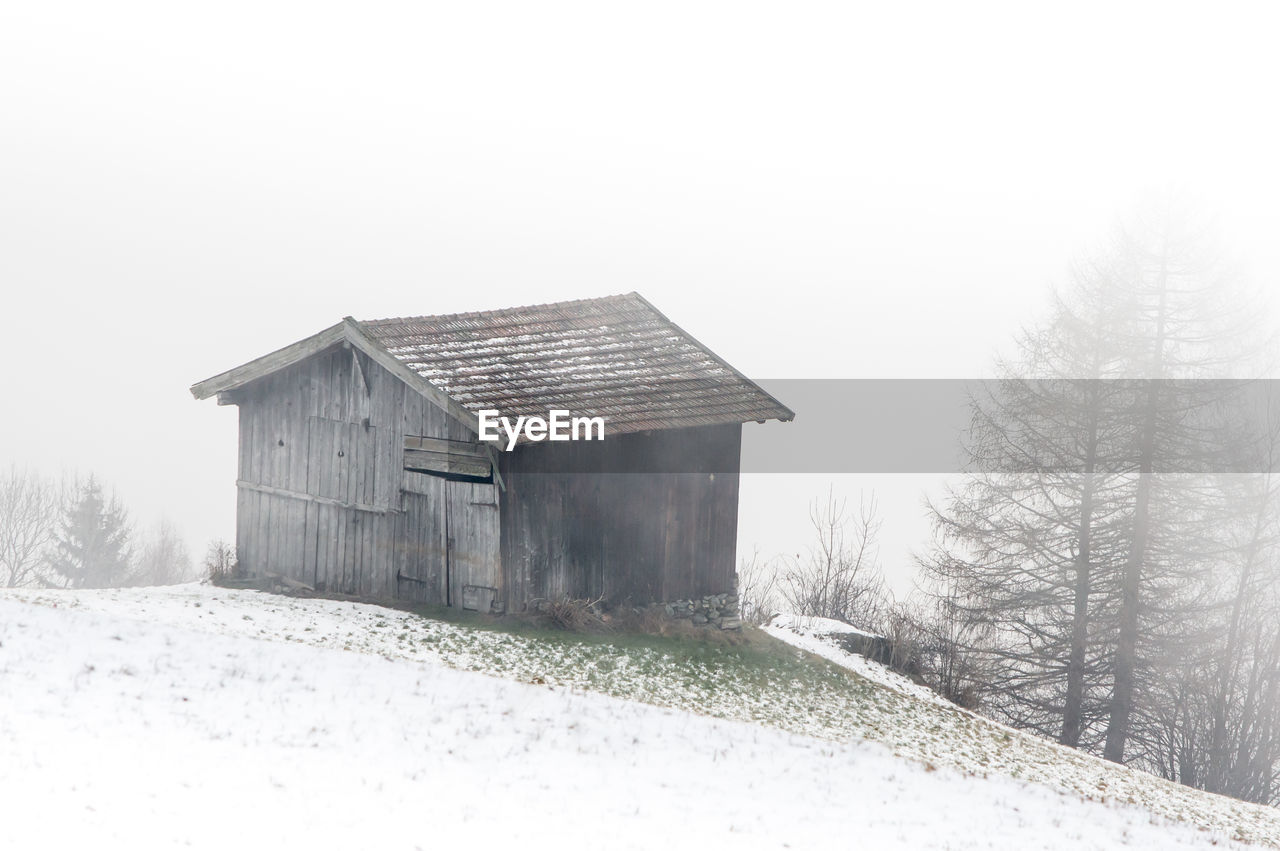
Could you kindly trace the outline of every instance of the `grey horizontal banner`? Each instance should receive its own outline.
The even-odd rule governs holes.
[[[971,418],[970,399],[980,382],[952,380],[858,379],[782,379],[756,381],[762,388],[796,412],[795,420],[787,423],[774,421],[743,426],[742,472],[838,474],[845,473],[952,473],[964,467],[963,443]]]
[[[1280,428],[1280,385],[1273,380],[989,379],[771,379],[756,383],[795,413],[795,420],[744,424],[740,457],[742,473],[873,474],[1036,473],[1048,475],[1083,474],[1090,444],[1096,474],[1138,473],[1145,458],[1154,474],[1234,474],[1266,472],[1274,457],[1280,464],[1280,445],[1269,451]],[[606,414],[606,440],[593,446],[578,442],[570,464],[542,467],[543,472],[618,473],[734,473],[738,455],[721,445],[733,429],[714,426],[650,431],[644,435],[609,434]],[[1143,435],[1150,431],[1156,435],[1150,452],[1144,454]],[[671,397],[679,397],[687,388],[672,388]],[[661,399],[661,388],[646,388]]]
[[[1157,474],[1236,474],[1265,472],[1273,462],[1280,463],[1280,445],[1272,452],[1280,421],[1280,382],[1272,380],[1088,379],[899,379],[825,380],[785,379],[757,382],[797,412],[795,422],[746,426],[743,437],[742,471],[765,473],[1012,473],[1083,474],[1091,438],[1094,472],[1116,474],[1138,472],[1143,458],[1143,434],[1153,432],[1149,472]]]

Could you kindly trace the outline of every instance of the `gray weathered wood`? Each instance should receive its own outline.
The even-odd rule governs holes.
[[[343,500],[243,481],[237,481],[237,488],[254,491],[272,496],[325,505],[329,505],[352,510],[377,514],[385,514],[392,513],[393,509],[367,504],[347,502]]]
[[[406,470],[472,477],[480,479],[490,478],[492,470],[491,463],[487,457],[480,459],[472,457],[463,457],[450,453],[442,453],[429,450],[413,449],[405,449],[403,465]]]
[[[687,599],[732,590],[735,567],[740,426],[732,425],[623,435],[600,443],[533,443],[500,455],[507,488],[500,493],[501,559],[507,608],[516,609],[535,599],[602,597],[616,603],[643,604],[657,601]]]
[[[445,516],[446,481],[440,477],[406,473],[406,478],[417,477],[412,490],[406,489],[402,497],[403,512],[396,518],[400,521],[397,538],[398,546],[398,562],[395,595],[401,598],[440,605],[448,603],[447,578],[447,546]]]
[[[499,509],[496,485],[458,481],[448,481],[446,485],[447,505],[446,527],[448,532],[447,561],[449,588],[449,602],[453,605],[490,612],[490,602],[501,600],[503,583],[501,565]]]
[[[190,390],[195,398],[202,399],[239,388],[253,381],[272,375],[297,364],[333,346],[345,343],[358,350],[445,412],[472,434],[478,433],[478,423],[475,415],[439,389],[400,362],[350,316],[343,321],[316,334],[193,385]],[[357,362],[354,366],[358,381],[365,379],[361,365]],[[228,395],[228,402],[234,403],[236,397]],[[353,394],[352,399],[361,405]]]
[[[242,386],[250,381],[269,375],[301,361],[342,341],[347,335],[347,323],[341,322],[318,333],[230,370],[197,383],[189,389],[196,399],[204,399],[220,392]]]
[[[626,435],[601,443],[525,445],[508,454],[476,443],[476,434],[355,342],[345,350],[338,342],[233,390],[240,412],[236,535],[238,559],[250,575],[276,573],[320,590],[489,609],[520,608],[536,597],[604,597],[620,603],[686,598],[730,590],[733,581],[740,427],[732,426]],[[674,472],[627,472],[659,459]],[[492,483],[452,480],[460,474],[492,479]]]
[[[356,320],[347,316],[343,321],[346,331],[346,338],[364,352],[386,370],[399,378],[449,415],[473,434],[479,434],[478,420],[476,416],[442,391],[403,364],[380,343],[364,331]]]

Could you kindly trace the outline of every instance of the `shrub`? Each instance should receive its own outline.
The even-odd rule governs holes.
[[[571,632],[600,632],[607,631],[609,627],[598,599],[594,601],[566,597],[558,599],[535,601],[534,607],[552,627]]]
[[[234,546],[222,539],[214,539],[209,543],[203,564],[207,578],[214,584],[220,584],[238,576],[238,565]]]

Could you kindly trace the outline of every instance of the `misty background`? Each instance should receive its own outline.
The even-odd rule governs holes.
[[[1277,65],[1271,34],[1247,9],[1081,3],[1054,14],[1017,5],[857,7],[842,5],[651,4],[627,10],[588,4],[226,4],[200,9],[161,4],[55,4],[9,4],[0,14],[0,269],[7,323],[0,340],[6,407],[0,422],[0,464],[96,475],[119,494],[140,526],[170,519],[198,559],[207,540],[234,534],[236,411],[191,399],[189,385],[351,316],[364,318],[466,311],[636,291],[751,378],[959,378],[985,375],[1021,328],[1039,318],[1072,259],[1093,248],[1148,191],[1190,194],[1216,217],[1224,246],[1253,281],[1280,281]],[[809,541],[808,501],[827,492],[876,491],[882,514],[881,557],[892,588],[910,587],[911,554],[928,533],[919,502],[937,476],[752,474],[743,477],[739,554],[796,552]]]

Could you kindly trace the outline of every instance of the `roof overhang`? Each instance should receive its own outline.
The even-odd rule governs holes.
[[[220,403],[234,402],[233,392],[246,385],[336,346],[345,345],[360,351],[393,374],[411,388],[439,407],[475,434],[479,428],[476,416],[452,398],[403,364],[380,343],[374,339],[351,316],[315,334],[256,359],[192,385],[190,392],[198,401],[217,395]]]
[[[753,388],[780,409],[772,418],[782,422],[792,422],[795,417],[794,411],[726,361],[695,337],[680,326],[673,322],[650,302],[637,292],[633,292],[632,295],[665,321],[674,329],[686,337],[713,359],[734,375],[741,381]],[[767,420],[757,420],[758,423],[763,423]]]

